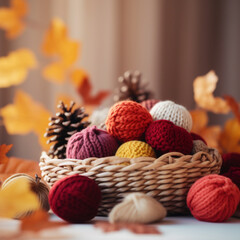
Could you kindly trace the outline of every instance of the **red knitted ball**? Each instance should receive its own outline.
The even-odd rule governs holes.
[[[166,120],[159,120],[152,122],[147,129],[145,133],[145,139],[147,143],[153,147],[153,148],[162,153],[173,152],[180,152],[184,154],[190,154],[193,146],[193,142],[190,133],[185,130],[185,129],[178,126],[177,126],[170,121]]]
[[[67,158],[79,159],[83,159],[91,157],[102,157],[113,156],[117,150],[119,145],[114,137],[109,134],[105,131],[96,128],[96,126],[92,126],[74,134],[69,140],[67,145],[66,154]]]
[[[224,173],[223,172],[223,176],[225,176],[231,179],[233,183],[235,183],[238,187],[240,190],[240,167],[230,167],[228,171]]]
[[[101,192],[98,186],[95,181],[85,176],[73,175],[74,176],[69,176],[62,179],[56,182],[50,190],[49,195],[49,200],[50,206],[53,212],[58,216],[64,220],[69,222],[76,223],[84,222],[90,220],[96,216],[101,199]]]
[[[207,146],[207,142],[199,135],[195,133],[192,132],[190,133],[192,137],[192,140],[200,140],[203,141]]]
[[[222,165],[221,169],[221,173],[225,173],[229,171],[230,167],[240,167],[240,153],[226,153],[228,154],[223,154],[222,157],[223,162]]]
[[[240,200],[240,192],[238,188],[229,178],[216,174],[212,174],[201,178],[194,183],[190,189],[187,196],[187,204],[193,216],[197,219],[202,221],[215,222],[222,222],[226,220],[231,217],[234,213]]]
[[[134,140],[141,140],[142,137],[148,125],[153,121],[152,117],[148,111],[142,106],[138,103],[133,101],[121,101],[112,106],[110,110],[106,121],[106,125],[108,133],[115,137],[119,140],[123,142]]]

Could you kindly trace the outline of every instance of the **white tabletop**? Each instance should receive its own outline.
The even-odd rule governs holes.
[[[95,239],[104,240],[142,240],[140,239],[148,240],[149,239],[174,240],[240,240],[240,219],[234,218],[229,219],[227,222],[221,223],[211,223],[198,221],[192,217],[168,217],[163,221],[155,224],[161,232],[161,235],[152,235],[134,234],[126,230],[108,233],[104,233],[99,229],[95,228],[92,223],[82,224],[71,224],[60,228],[44,230],[37,234],[35,233],[27,233],[21,236],[17,235],[19,228],[19,221],[13,220],[0,219],[0,239],[3,240],[14,239],[25,240],[32,239],[36,240],[49,239],[47,240],[56,239],[64,239],[73,240],[77,239],[84,240],[97,240]],[[51,216],[52,220],[62,221],[55,216]],[[94,220],[107,220],[107,218],[97,218]]]

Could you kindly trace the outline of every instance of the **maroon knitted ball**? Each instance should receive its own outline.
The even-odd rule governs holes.
[[[90,220],[96,216],[101,199],[101,192],[98,186],[95,181],[85,176],[73,175],[64,178],[56,182],[50,190],[49,193],[49,203],[52,210],[55,214],[64,220],[72,223],[76,223],[85,222]]]
[[[240,153],[226,153],[228,154],[223,154],[222,157],[223,163],[222,161],[221,173],[225,173],[229,171],[230,167],[240,167]]]
[[[145,100],[140,103],[143,107],[145,107],[149,112],[153,106],[161,100],[153,99],[147,99],[149,100]]]
[[[223,174],[222,175],[231,179],[233,183],[235,183],[238,187],[240,190],[240,167],[230,167],[228,171]]]
[[[67,145],[66,154],[67,158],[79,159],[83,159],[91,157],[101,157],[114,156],[119,146],[119,145],[116,139],[105,131],[99,129],[98,130],[96,126],[90,126],[92,127],[88,127],[80,132],[75,133],[69,140]]]
[[[195,133],[192,132],[190,133],[192,137],[192,140],[200,140],[203,141],[207,146],[207,142],[199,135]]]
[[[185,129],[178,126],[177,126],[170,121],[166,120],[158,120],[153,122],[152,122],[147,129],[145,133],[145,139],[147,143],[153,147],[153,148],[162,153],[173,152],[180,152],[184,154],[190,154],[193,146],[193,143],[192,138],[190,133],[185,130]]]

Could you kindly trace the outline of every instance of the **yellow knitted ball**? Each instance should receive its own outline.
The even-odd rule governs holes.
[[[119,157],[129,158],[146,157],[156,157],[155,153],[152,147],[148,144],[144,142],[140,141],[129,141],[127,142],[126,142],[119,147],[115,155]]]

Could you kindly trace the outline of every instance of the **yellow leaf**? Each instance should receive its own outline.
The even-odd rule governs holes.
[[[65,79],[66,69],[64,65],[62,63],[58,62],[54,62],[46,66],[43,70],[43,76],[53,82],[59,83],[63,83],[64,79]]]
[[[0,58],[0,88],[10,87],[11,86],[21,84],[25,79],[28,73],[28,70],[32,68],[36,67],[37,63],[34,55],[30,50],[26,49],[21,49],[10,53],[8,56]]]
[[[194,94],[194,98],[197,104],[202,108],[206,110],[211,111],[215,113],[227,113],[231,110],[227,102],[223,99],[218,97],[214,97],[213,93],[216,87],[216,86],[218,79],[214,71],[210,71],[209,73],[203,76],[200,76],[195,79],[193,85]]]
[[[7,163],[8,159],[8,157],[6,155],[12,147],[12,143],[11,145],[2,144],[4,145],[0,145],[0,163]]]
[[[22,19],[27,13],[27,4],[25,0],[11,0],[9,8],[4,7],[0,8],[0,28],[6,31],[6,34],[7,38],[13,38],[19,35],[23,30],[25,25],[22,21]]]
[[[221,134],[220,138],[220,142],[222,149],[223,147],[224,152],[235,152],[240,153],[240,124],[237,118],[232,119],[228,120],[225,123],[224,128]]]
[[[16,181],[13,181],[10,183],[0,191],[0,217],[13,218],[22,213],[36,210],[40,208],[40,205],[36,194],[31,191],[30,186],[28,179],[20,178]]]
[[[40,104],[33,101],[30,96],[23,92],[19,90],[15,95],[14,104],[10,104],[1,109],[0,110],[0,114],[3,118],[3,121],[8,133],[11,134],[24,134],[28,133],[32,131],[38,135],[41,145],[46,149],[47,147],[46,140],[43,136],[46,129],[48,125],[48,120],[51,115],[49,111],[48,111]]]

